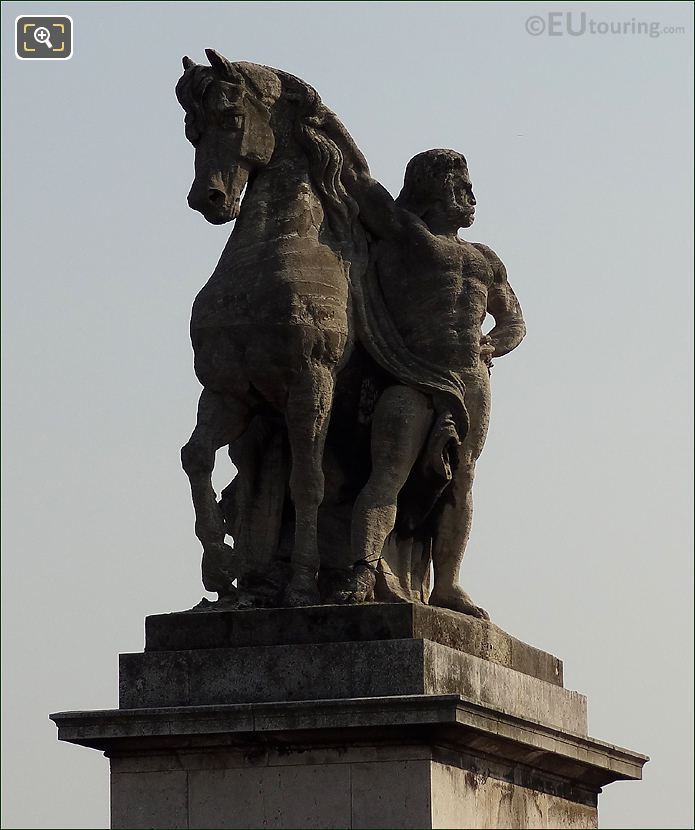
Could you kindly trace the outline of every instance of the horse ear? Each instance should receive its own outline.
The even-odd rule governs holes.
[[[235,77],[237,74],[232,64],[224,57],[213,49],[205,49],[205,53],[210,63],[211,67],[223,76],[230,77]]]
[[[184,56],[182,59],[183,69],[186,70],[194,66],[196,66],[195,65],[194,61],[187,56]]]

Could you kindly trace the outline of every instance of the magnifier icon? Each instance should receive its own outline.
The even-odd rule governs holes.
[[[35,29],[33,36],[36,42],[47,45],[49,49],[53,49],[50,39],[50,34],[49,30],[45,27],[39,27]]]

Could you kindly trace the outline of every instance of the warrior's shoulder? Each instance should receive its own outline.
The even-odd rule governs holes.
[[[478,242],[472,242],[468,244],[470,244],[480,252],[487,259],[492,263],[497,264],[497,263],[502,264],[501,260],[494,250],[493,250],[488,246],[482,243]]]
[[[471,242],[470,244],[482,254],[488,262],[496,275],[502,275],[506,274],[506,270],[504,264],[495,251],[485,244],[477,242]]]

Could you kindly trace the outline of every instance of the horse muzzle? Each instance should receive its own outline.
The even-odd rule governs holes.
[[[200,212],[209,223],[216,224],[223,224],[236,219],[239,213],[240,203],[240,198],[230,198],[223,190],[213,187],[206,188],[192,188],[188,196],[188,205],[193,209]]]

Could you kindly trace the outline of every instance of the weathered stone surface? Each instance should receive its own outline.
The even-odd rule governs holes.
[[[352,827],[359,828],[391,827],[396,828],[426,828],[431,826],[432,807],[431,776],[431,759],[416,760],[410,759],[404,760],[399,759],[350,764],[352,805]]]
[[[425,640],[408,639],[196,650],[146,652],[142,654],[122,654],[120,660],[120,708],[140,708],[297,700],[309,700],[454,693],[505,712],[580,734],[586,734],[586,701],[584,696],[492,662]]]
[[[187,772],[169,766],[159,771],[111,773],[111,828],[152,828],[152,830],[177,830],[189,827],[187,797]]]
[[[149,616],[146,620],[146,652],[200,649],[369,641],[413,638],[429,640],[505,666],[561,687],[563,679],[562,662],[554,656],[521,642],[487,621],[454,612],[417,603],[378,603],[346,606],[319,606],[300,608],[189,612]]]
[[[503,779],[492,777],[484,770],[473,771],[448,764],[432,763],[431,771],[432,828],[552,828],[558,830],[599,827],[596,804],[583,804],[540,791],[521,786]]]
[[[189,772],[188,792],[189,804],[189,826],[214,829],[255,827],[292,828],[343,828],[352,826],[353,800],[351,790],[351,765],[337,762],[332,763],[291,765],[221,769],[200,769]]]
[[[426,695],[395,698],[62,713],[54,716],[61,739],[104,750],[111,758],[113,782],[113,827],[364,827],[466,827],[595,828],[597,795],[601,787],[614,780],[640,778],[645,756],[515,717],[451,696]]]
[[[431,759],[352,761],[350,751],[334,751],[323,765],[293,764],[290,756],[281,766],[190,769],[182,759],[187,772],[176,770],[138,775],[113,773],[113,828],[157,828],[204,827],[210,830],[257,827],[282,828],[547,828],[597,828],[597,807],[526,788],[470,770],[437,763]],[[181,786],[175,794],[168,791],[175,780]]]
[[[207,706],[169,707],[57,713],[51,716],[59,728],[59,739],[95,748],[129,759],[118,766],[118,772],[155,771],[168,768],[152,757],[138,758],[138,752],[157,746],[186,748],[204,767],[211,763],[208,749],[212,746],[231,754],[241,763],[260,763],[247,750],[259,739],[265,748],[283,754],[282,745],[289,740],[314,746],[318,751],[335,744],[380,747],[406,735],[435,743],[453,751],[486,754],[527,770],[554,775],[556,783],[563,780],[594,790],[612,781],[640,778],[645,756],[587,737],[529,721],[463,699],[458,695],[413,695],[394,697]],[[515,782],[531,787],[531,777],[511,778]],[[420,753],[399,757],[422,758]],[[552,792],[562,794],[555,784]]]
[[[491,361],[517,348],[526,333],[522,312],[500,258],[487,246],[463,240],[457,233],[473,225],[476,203],[465,157],[452,149],[433,149],[418,154],[407,164],[402,191],[395,200],[370,174],[366,160],[344,126],[307,83],[283,71],[247,62],[232,62],[208,48],[209,67],[187,59],[175,91],[185,112],[186,135],[195,148],[195,176],[187,202],[213,224],[237,221],[218,265],[192,306],[191,335],[197,376],[203,386],[196,426],[181,455],[190,482],[198,537],[203,547],[203,583],[224,602],[258,605],[313,605],[323,601],[342,602],[419,600],[487,619],[457,581],[471,526],[473,473],[485,441],[489,421]],[[211,482],[216,450],[226,445],[239,475],[217,498]],[[490,314],[495,326],[485,334],[481,324]]]

